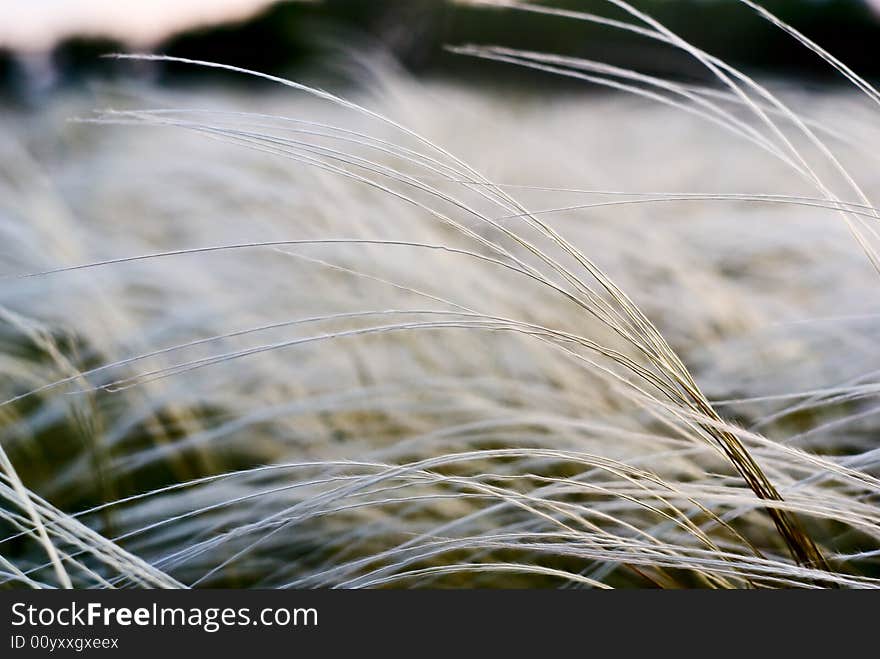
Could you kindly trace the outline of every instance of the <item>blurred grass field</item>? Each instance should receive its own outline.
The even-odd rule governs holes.
[[[872,95],[839,88],[807,91],[781,83],[706,88],[649,80],[579,62],[497,49],[469,53],[573,76],[586,87],[547,92],[414,79],[383,58],[361,57],[349,63],[362,85],[345,98],[262,80],[265,91],[118,84],[58,95],[37,110],[6,112],[0,119],[0,435],[5,456],[0,483],[0,571],[4,586],[434,587],[876,587],[880,533],[876,396],[880,371],[876,219],[878,111]],[[616,81],[617,88],[586,91],[596,76]],[[648,92],[623,94],[622,83]]]

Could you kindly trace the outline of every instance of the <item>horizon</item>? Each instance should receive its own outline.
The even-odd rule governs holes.
[[[77,37],[116,39],[130,46],[148,49],[177,34],[193,29],[246,21],[275,4],[295,2],[308,3],[321,0],[152,0],[148,4],[138,0],[117,0],[109,6],[104,0],[43,0],[38,3],[27,0],[5,0],[0,6],[0,48],[20,53],[36,53],[49,51],[66,39]],[[861,0],[880,17],[880,0]]]

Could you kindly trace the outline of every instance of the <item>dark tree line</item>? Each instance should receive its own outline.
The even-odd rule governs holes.
[[[685,57],[662,44],[589,23],[524,13],[461,6],[447,0],[325,0],[320,3],[279,3],[247,22],[191,31],[177,36],[155,48],[166,54],[218,61],[278,74],[321,66],[329,50],[343,48],[359,51],[382,47],[414,73],[426,75],[441,73],[465,77],[502,76],[512,79],[535,79],[526,72],[445,52],[444,44],[478,43],[502,45],[596,59],[657,74],[699,78],[706,74]],[[635,0],[636,4],[694,43],[749,71],[827,80],[834,75],[818,58],[738,2],[695,0]],[[880,77],[880,60],[873,45],[880,43],[880,22],[860,0],[828,0],[819,3],[802,0],[766,0],[762,3],[867,77]],[[95,75],[115,75],[120,65],[100,59],[99,54],[126,49],[122,44],[76,38],[60,44],[51,57],[61,80],[70,82]],[[554,0],[554,6],[591,11],[616,18],[629,18],[602,0]],[[9,54],[0,53],[0,79],[8,84],[16,79],[15,64]],[[184,67],[165,66],[159,72],[169,80],[185,80],[195,72]]]

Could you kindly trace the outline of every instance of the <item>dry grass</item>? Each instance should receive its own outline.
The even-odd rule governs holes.
[[[2,132],[0,330],[3,339],[0,413],[3,535],[0,570],[10,586],[451,586],[874,587],[878,583],[877,354],[877,245],[875,91],[847,68],[842,71],[860,91],[807,94],[763,85],[691,46],[622,2],[633,22],[604,22],[664,42],[703,63],[719,85],[705,88],[571,58],[482,45],[457,50],[610,87],[629,95],[513,95],[411,81],[384,63],[361,60],[366,90],[357,103],[289,81],[270,79],[281,91],[256,96],[135,89],[109,91],[111,109],[63,127],[58,117],[87,116],[81,98],[57,103],[36,117],[8,118]],[[505,1],[508,10],[553,11]],[[598,20],[566,11],[563,20]]]

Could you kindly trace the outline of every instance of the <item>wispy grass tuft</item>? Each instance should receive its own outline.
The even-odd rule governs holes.
[[[688,43],[630,4],[609,0],[629,21],[521,2],[491,2],[501,8],[596,23],[666,43],[706,67],[719,85],[697,86],[603,63],[491,45],[453,46],[453,52],[540,70],[613,90],[613,95],[508,98],[444,85],[423,85],[380,66],[357,102],[305,84],[217,63],[153,55],[117,55],[258,77],[286,92],[251,98],[164,93],[168,104],[122,102],[67,126],[81,143],[70,162],[50,163],[53,176],[37,177],[44,165],[16,144],[1,210],[0,334],[4,342],[0,388],[0,580],[12,587],[383,587],[387,586],[762,587],[875,587],[880,585],[880,460],[876,445],[877,331],[878,210],[869,199],[876,153],[856,114],[835,108],[878,101],[875,89],[828,53],[751,2],[743,2],[843,74],[857,89],[849,96],[784,95]]]

